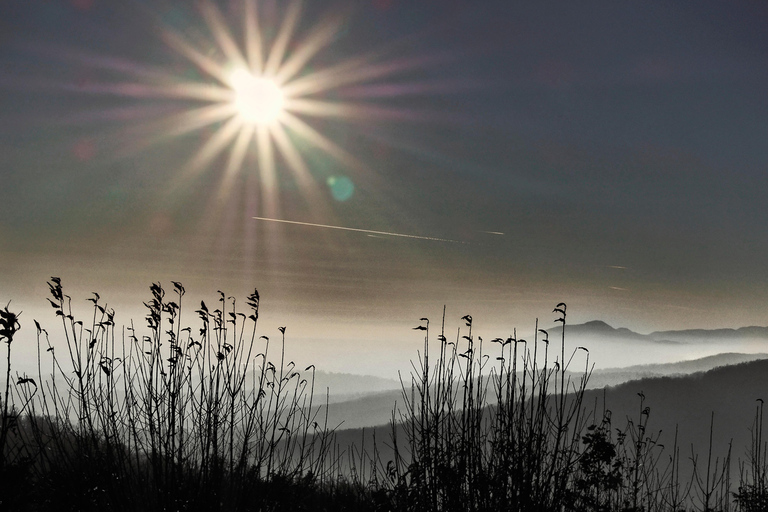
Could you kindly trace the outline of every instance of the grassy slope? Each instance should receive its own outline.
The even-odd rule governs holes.
[[[768,354],[722,354],[694,360],[667,364],[646,365],[595,371],[590,379],[589,387],[600,389],[606,386],[615,386],[626,382],[665,376],[670,376],[710,370],[719,366],[732,365],[757,359],[768,359]],[[341,425],[340,429],[355,429],[386,424],[391,418],[393,407],[396,403],[402,403],[402,393],[399,389],[368,394],[349,400],[332,403],[329,412],[329,426]],[[630,411],[636,402],[637,396],[629,396]],[[652,398],[646,393],[649,399],[648,405],[654,406]],[[642,390],[642,384],[635,392]],[[708,407],[704,412],[708,414]],[[573,375],[577,379],[579,375]]]
[[[691,446],[705,464],[709,439],[711,415],[714,411],[713,456],[722,458],[727,454],[728,446],[732,441],[733,477],[738,475],[738,459],[744,460],[750,446],[750,430],[755,416],[758,398],[768,399],[768,360],[758,360],[686,375],[657,377],[635,380],[603,389],[587,390],[584,402],[589,409],[597,408],[595,417],[598,422],[602,415],[603,405],[612,412],[613,427],[624,429],[629,418],[637,422],[641,412],[639,392],[645,395],[644,406],[650,407],[649,434],[661,431],[659,442],[665,445],[665,454],[661,460],[665,464],[672,448],[677,427],[683,469],[690,468]],[[385,424],[364,429],[356,428],[345,429],[343,424],[337,435],[339,446],[351,446],[351,452],[359,452],[362,439],[366,439],[364,449],[371,452],[373,448],[371,441],[376,436],[382,458],[385,463],[391,455],[390,442],[391,427]],[[387,393],[386,399],[396,398]]]

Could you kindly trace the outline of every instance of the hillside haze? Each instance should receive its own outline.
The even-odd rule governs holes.
[[[629,421],[638,424],[644,407],[648,407],[646,434],[654,439],[657,445],[654,450],[661,450],[658,464],[665,468],[676,442],[680,453],[681,480],[689,479],[692,469],[692,460],[697,457],[700,473],[706,471],[710,431],[712,426],[712,464],[717,459],[719,468],[730,452],[731,459],[730,472],[732,480],[738,479],[739,463],[747,461],[756,416],[759,412],[760,400],[768,399],[768,358],[738,364],[717,367],[704,372],[681,375],[646,378],[600,389],[587,390],[584,397],[588,423],[599,423],[605,417],[609,417],[612,431],[625,430]],[[372,450],[374,436],[383,461],[391,456],[390,438],[392,430],[391,425],[362,429],[343,429],[336,434],[340,445],[359,449],[363,438],[366,450]],[[398,435],[402,437],[402,427],[398,426]],[[709,358],[708,362],[715,362],[717,358]],[[702,359],[699,364],[707,363]]]
[[[726,353],[699,359],[674,363],[635,366],[623,368],[614,368],[593,371],[588,382],[588,389],[601,390],[606,387],[623,385],[630,382],[640,382],[644,380],[666,377],[677,377],[698,372],[708,371],[718,367],[731,366],[746,362],[768,359],[768,353],[752,354]],[[343,392],[330,388],[331,404],[329,408],[329,426],[338,426],[342,429],[352,429],[386,424],[391,420],[393,410],[404,401],[402,388],[373,392],[350,397],[346,400]],[[583,375],[577,372],[570,372],[571,379],[577,382]]]
[[[602,321],[596,320],[582,324],[566,325],[565,330],[566,354],[570,354],[578,345],[588,349],[590,353],[590,362],[600,369],[685,361],[727,353],[758,353],[765,352],[768,345],[768,327],[759,327],[755,326],[732,329],[661,331],[644,334],[638,333],[625,328],[615,328]],[[562,328],[559,324],[547,330],[551,341],[558,345],[561,338]]]
[[[623,327],[615,328],[601,320],[594,320],[580,324],[566,325],[566,333],[568,337],[574,336],[581,337],[608,337],[616,339],[632,339],[640,341],[649,341],[659,343],[683,343],[687,344],[729,340],[737,341],[750,340],[764,340],[768,342],[768,327],[758,326],[750,326],[733,329],[728,328],[714,329],[696,329],[655,331],[648,334],[642,334]],[[559,337],[562,332],[562,326],[558,324],[548,329],[549,336],[554,339]]]
[[[572,378],[578,381],[587,364],[582,351],[575,351],[576,347],[583,346],[589,349],[589,366],[595,365],[587,386],[591,389],[602,389],[608,386],[618,386],[630,381],[682,375],[711,370],[717,367],[732,365],[768,358],[768,327],[755,326],[732,329],[661,331],[643,334],[624,328],[615,328],[599,319],[581,324],[566,325],[566,358],[575,350],[571,370]],[[381,425],[390,421],[395,404],[403,402],[402,388],[397,380],[368,376],[318,372],[316,391],[325,394],[325,386],[328,386],[330,400],[329,425],[349,429]],[[550,361],[557,357],[562,330],[559,325],[547,330],[550,342]],[[410,379],[404,376],[407,385]]]

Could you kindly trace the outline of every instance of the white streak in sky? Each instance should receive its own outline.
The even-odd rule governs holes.
[[[500,236],[505,234],[503,232],[491,231],[480,231],[483,233],[494,235],[498,235]]]
[[[460,241],[435,237],[431,237],[397,233],[354,228],[319,224],[287,220],[261,217],[252,217],[253,219],[258,220],[306,226],[341,230],[357,232],[370,234],[391,236],[434,241],[454,243],[467,244],[467,242]]]
[[[613,286],[609,286],[610,289],[621,291],[629,291],[629,289],[620,287]]]

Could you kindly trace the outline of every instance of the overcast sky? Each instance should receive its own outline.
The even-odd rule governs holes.
[[[229,63],[203,9],[188,1],[6,0],[0,9],[0,298],[46,321],[45,280],[55,274],[82,303],[94,289],[119,310],[139,318],[151,282],[183,281],[192,300],[216,301],[216,289],[244,298],[255,287],[263,297],[265,330],[286,324],[297,339],[342,353],[354,344],[376,361],[403,359],[420,336],[409,330],[424,315],[438,322],[444,303],[453,330],[462,314],[472,314],[486,337],[507,336],[514,327],[531,327],[534,317],[551,326],[553,305],[565,301],[573,323],[596,319],[644,332],[664,329],[764,325],[768,297],[768,143],[768,6],[762,1],[635,1],[535,2],[433,0],[307,1],[286,47],[288,59],[325,19],[338,20],[331,40],[296,71],[295,80],[335,68],[334,77],[363,70],[369,79],[345,79],[311,97],[347,109],[334,118],[295,111],[295,116],[343,152],[343,157],[286,125],[288,154],[272,143],[275,174],[269,182],[256,141],[246,143],[238,165],[231,165],[236,136],[201,166],[189,164],[227,127],[225,119],[185,131],[186,113],[212,103],[175,95],[174,84],[221,84],[171,42],[178,37],[224,69]],[[279,32],[288,2],[256,2],[261,36],[269,49]],[[220,0],[215,5],[228,32],[243,52],[244,0]],[[415,238],[255,220],[253,216],[425,237]],[[298,154],[305,165],[303,178],[290,157]]]

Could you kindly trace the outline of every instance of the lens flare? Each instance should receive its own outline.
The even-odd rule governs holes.
[[[347,176],[333,176],[327,179],[327,184],[330,189],[332,197],[337,201],[342,202],[349,200],[354,193],[354,184]]]

